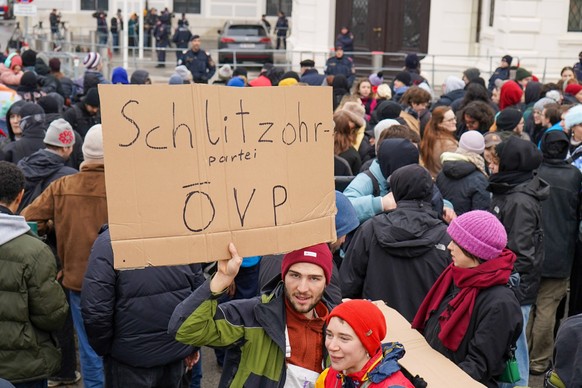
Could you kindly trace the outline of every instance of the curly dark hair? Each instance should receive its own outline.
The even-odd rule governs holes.
[[[15,165],[9,162],[4,161],[0,161],[0,204],[9,205],[13,203],[25,186],[25,177],[21,170]]]
[[[488,132],[490,128],[494,121],[495,112],[494,111],[490,104],[482,101],[473,101],[468,103],[464,109],[460,111],[459,116],[459,120],[464,123],[465,115],[470,117],[479,122],[479,127],[478,131],[482,133]]]

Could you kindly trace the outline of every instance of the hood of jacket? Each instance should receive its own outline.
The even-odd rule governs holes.
[[[60,156],[46,149],[42,149],[19,161],[18,166],[23,172],[27,180],[27,184],[30,182],[36,184],[37,182],[42,181],[57,171],[64,166],[65,160]]]
[[[24,217],[17,215],[12,215],[4,213],[0,213],[0,246],[18,237],[27,233],[30,229]]]
[[[428,251],[434,248],[435,244],[439,243],[446,232],[446,228],[434,228],[444,223],[437,218],[437,214],[432,209],[430,203],[415,201],[400,201],[397,208],[394,211],[374,217],[371,222],[379,245],[391,255],[396,257],[411,258],[415,258],[424,254]],[[442,247],[444,251],[447,247]]]
[[[490,182],[488,189],[490,191],[494,194],[505,194],[507,195],[520,192],[531,196],[541,201],[545,200],[549,197],[550,191],[550,185],[545,181],[536,175],[530,180],[516,185],[512,185],[505,183],[496,183]]]
[[[442,170],[445,176],[452,179],[461,179],[469,175],[473,172],[477,170],[476,166],[472,163],[465,161],[459,160],[454,161],[447,161],[443,164],[443,168]]]

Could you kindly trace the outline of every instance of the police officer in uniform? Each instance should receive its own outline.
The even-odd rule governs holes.
[[[335,56],[328,59],[326,65],[325,74],[334,76],[339,74],[343,75],[347,78],[350,88],[355,78],[355,71],[352,59],[344,55],[343,45],[337,44],[335,50]]]
[[[176,52],[176,57],[178,64],[182,56],[187,52],[188,44],[192,38],[192,34],[189,29],[187,24],[185,24],[183,19],[178,20],[178,27],[175,32],[172,40],[176,45],[178,49]]]
[[[214,74],[216,70],[216,65],[208,52],[201,50],[200,45],[200,35],[193,35],[190,44],[190,50],[187,51],[179,62],[183,65],[185,65],[192,74],[195,83],[208,83],[208,81]]]

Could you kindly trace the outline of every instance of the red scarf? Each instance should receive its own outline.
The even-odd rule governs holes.
[[[442,300],[448,294],[452,281],[460,289],[459,293],[452,299],[439,317],[440,331],[438,336],[445,347],[453,351],[457,350],[467,331],[477,296],[481,290],[497,285],[506,285],[511,274],[516,257],[514,253],[505,248],[499,257],[486,261],[474,268],[459,268],[451,264],[441,274],[423,301],[412,323],[412,327],[422,332],[432,312],[437,310]]]

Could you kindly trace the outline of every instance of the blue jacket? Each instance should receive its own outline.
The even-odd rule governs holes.
[[[83,318],[89,341],[96,353],[102,356],[107,355],[125,364],[135,367],[146,368],[160,366],[183,359],[196,349],[180,343],[167,333],[167,327],[174,308],[184,299],[190,295],[204,280],[199,264],[159,267],[120,271],[115,270],[113,266],[113,254],[109,230],[105,230],[98,237],[92,249],[81,292],[81,306]]]
[[[326,77],[325,75],[321,74],[320,75],[316,69],[307,69],[300,78],[300,82],[306,83],[311,86],[322,86]]]
[[[326,63],[326,67],[325,72],[326,75],[344,75],[348,79],[348,83],[350,88],[355,78],[355,75],[353,67],[353,60],[345,55],[340,58],[334,57],[329,58]]]
[[[371,165],[369,170],[376,178],[378,182],[380,191],[380,196],[376,197],[373,196],[374,187],[371,179],[366,173],[359,173],[352,181],[343,193],[350,201],[354,207],[358,216],[360,223],[362,223],[368,219],[378,214],[382,213],[383,209],[382,204],[382,197],[389,192],[388,182],[382,174],[378,161],[374,160]]]

